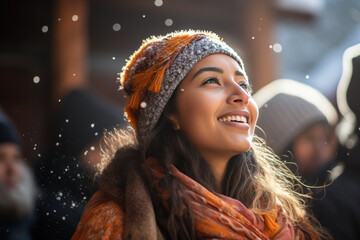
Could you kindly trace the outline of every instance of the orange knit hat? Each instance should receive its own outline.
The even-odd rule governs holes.
[[[131,125],[136,131],[140,140],[145,134],[145,133],[153,128],[158,120],[168,101],[178,85],[196,63],[208,55],[218,53],[224,53],[234,58],[243,69],[244,67],[241,58],[224,42],[215,34],[211,32],[190,30],[170,33],[164,36],[154,37],[146,39],[138,50],[131,56],[120,75],[120,81],[128,98],[125,109],[125,113]]]

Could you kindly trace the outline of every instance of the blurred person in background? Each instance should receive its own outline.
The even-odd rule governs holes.
[[[0,108],[0,240],[27,240],[31,239],[31,231],[35,218],[35,203],[38,192],[35,183],[34,177],[31,170],[24,161],[22,153],[19,135],[10,119],[6,115]]]
[[[335,124],[337,123],[337,114],[335,109],[327,99],[321,93],[307,85],[291,80],[284,79],[274,81],[261,89],[253,96],[259,107],[258,134],[265,139],[268,145],[282,160],[296,164],[289,164],[290,169],[296,174],[301,176],[303,182],[310,184],[314,184],[313,175],[329,163],[333,161],[335,157],[337,146],[337,142],[334,131]],[[317,184],[323,184],[318,182]]]
[[[343,73],[337,91],[337,101],[339,109],[343,117],[336,130],[339,139],[341,144],[337,155],[338,163],[333,165],[330,173],[323,171],[322,175],[329,180],[332,184],[324,189],[317,189],[315,199],[312,204],[314,213],[323,226],[332,234],[335,240],[351,240],[360,239],[360,141],[360,96],[359,92],[360,88],[360,43],[347,49],[344,54],[343,61]]]
[[[50,152],[44,156],[38,167],[37,175],[43,192],[38,205],[39,219],[34,230],[34,234],[37,239],[69,239],[74,232],[84,207],[91,196],[97,189],[97,183],[95,175],[95,170],[100,162],[100,142],[105,130],[113,130],[113,128],[120,128],[125,127],[123,112],[114,105],[87,89],[74,89],[61,99],[61,105],[56,117],[53,127],[53,134]]]

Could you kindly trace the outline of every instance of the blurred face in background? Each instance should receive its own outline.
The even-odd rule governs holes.
[[[13,143],[1,143],[0,146],[0,183],[5,187],[10,189],[15,188],[21,176],[21,164],[22,158],[21,151],[18,145],[17,145]]]
[[[293,146],[293,150],[294,156],[299,167],[300,173],[305,178],[310,175],[320,167],[334,158],[337,146],[336,139],[335,135],[331,127],[324,123],[317,123],[306,130],[299,135],[294,142]]]
[[[29,213],[33,210],[35,200],[37,192],[31,169],[25,164],[19,146],[13,143],[0,143],[0,216],[10,219],[17,219]]]

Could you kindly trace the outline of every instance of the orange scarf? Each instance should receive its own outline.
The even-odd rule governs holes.
[[[191,210],[195,227],[196,235],[197,239],[246,239],[267,240],[272,239],[283,240],[294,239],[294,230],[292,226],[286,218],[275,210],[271,213],[266,213],[256,214],[247,208],[239,201],[220,194],[212,193],[171,165],[170,168],[170,174],[180,183],[181,189],[179,193],[186,204]],[[163,239],[156,224],[155,217],[151,201],[147,192],[144,181],[140,173],[129,172],[126,189],[118,189],[120,195],[124,196],[126,206],[122,206],[119,201],[110,200],[107,194],[103,191],[98,191],[91,199],[87,205],[80,222],[72,239],[74,240],[81,239],[121,239],[128,236],[134,239]],[[165,175],[164,169],[159,165],[156,159],[151,158],[147,160],[150,169],[144,170],[147,174],[150,171],[154,181],[154,189],[156,193],[160,198],[165,207],[169,194],[167,190],[163,188],[160,182],[161,178]],[[181,211],[178,213],[181,218]]]
[[[293,238],[293,229],[288,225],[280,227],[277,221],[283,223],[284,219],[278,218],[276,211],[270,214],[264,213],[256,215],[248,209],[239,201],[220,194],[213,194],[201,185],[182,173],[175,167],[171,164],[170,169],[171,175],[180,183],[182,190],[180,194],[186,205],[190,208],[193,215],[196,233],[198,238],[203,239],[289,239]],[[162,198],[163,205],[166,205],[166,201],[168,197],[168,193],[160,186],[159,181],[164,175],[164,169],[158,164],[156,159],[150,159],[147,160],[155,182],[155,189]]]

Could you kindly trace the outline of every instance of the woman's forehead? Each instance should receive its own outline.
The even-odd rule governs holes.
[[[235,59],[225,54],[214,54],[207,56],[202,59],[197,63],[194,66],[190,71],[188,75],[189,76],[193,78],[195,77],[201,73],[207,71],[207,70],[216,72],[223,73],[225,70],[230,69],[237,75],[241,75],[246,77],[246,73]]]

